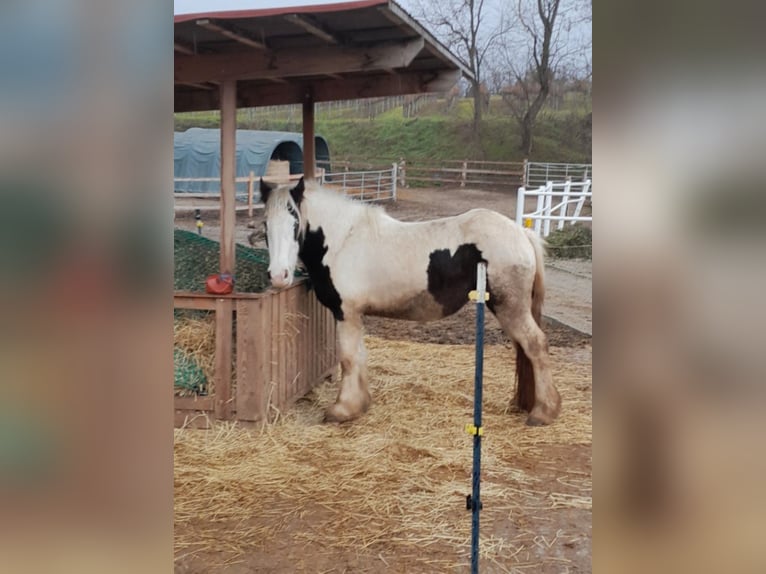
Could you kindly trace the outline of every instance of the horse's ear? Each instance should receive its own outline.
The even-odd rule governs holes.
[[[268,200],[268,198],[273,188],[260,177],[260,182],[259,186],[262,202],[265,204]]]
[[[290,193],[296,205],[296,206],[300,206],[303,196],[305,190],[304,179],[302,176],[299,181],[294,188],[290,189]]]

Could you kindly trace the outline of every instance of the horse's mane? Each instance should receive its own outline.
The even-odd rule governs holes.
[[[333,211],[343,210],[343,216],[367,225],[376,235],[379,224],[384,218],[391,218],[382,206],[361,202],[331,188],[324,187],[317,183],[311,183],[307,185],[307,191],[321,198],[320,202],[326,206],[332,206]]]
[[[276,190],[272,191],[272,196],[265,206],[265,215],[267,219],[273,214],[287,209],[293,211],[297,214],[298,220],[299,228],[303,230],[303,217],[301,211],[289,192],[289,186],[279,186]]]

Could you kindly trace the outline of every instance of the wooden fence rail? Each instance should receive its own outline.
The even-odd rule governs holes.
[[[526,170],[526,162],[507,162],[476,160],[446,160],[438,162],[419,160],[406,160],[401,158],[394,163],[398,163],[398,186],[405,187],[410,185],[455,186],[488,186],[515,189],[522,184]],[[329,170],[333,172],[383,169],[391,165],[392,161],[383,159],[360,159],[332,160]]]

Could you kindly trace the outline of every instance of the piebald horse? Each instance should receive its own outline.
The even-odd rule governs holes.
[[[307,270],[318,300],[332,312],[337,322],[338,344],[342,375],[337,401],[326,410],[325,420],[339,422],[351,420],[365,412],[370,405],[362,316],[367,315],[419,321],[437,320],[462,309],[476,283],[477,262],[487,263],[487,288],[491,295],[487,306],[498,319],[505,334],[514,342],[517,353],[516,367],[517,383],[514,401],[518,407],[528,412],[527,425],[550,424],[560,411],[560,397],[552,381],[546,337],[540,327],[544,288],[543,246],[537,236],[497,212],[476,208],[460,215],[422,222],[403,222],[390,217],[382,207],[364,204],[313,183],[306,186],[302,178],[294,187],[269,184],[260,179],[260,191],[265,207],[265,234],[270,257],[269,272],[274,288],[290,286],[299,257]]]

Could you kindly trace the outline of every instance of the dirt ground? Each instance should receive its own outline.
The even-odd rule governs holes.
[[[482,561],[482,572],[538,572],[556,574],[591,572],[591,507],[589,503],[559,506],[552,510],[542,507],[539,498],[571,487],[578,500],[590,500],[592,461],[590,439],[586,443],[568,444],[553,442],[518,446],[517,452],[509,453],[519,471],[534,477],[535,489],[519,496],[520,508],[503,516],[493,515],[482,531],[482,536],[520,550],[506,559]],[[230,574],[253,572],[348,572],[400,572],[404,573],[468,571],[468,564],[457,569],[446,559],[455,555],[456,548],[430,540],[421,553],[409,555],[387,551],[385,546],[373,546],[342,555],[322,546],[317,530],[328,524],[327,508],[318,506],[279,526],[280,534],[263,543],[254,542],[251,552],[244,556],[227,552],[225,521],[217,527],[221,542],[219,552],[186,553],[177,551],[176,573],[224,572]],[[562,362],[587,371],[585,382],[557,381],[560,386],[575,385],[569,391],[586,393],[582,416],[590,420],[591,310],[591,263],[583,261],[550,261],[547,265],[547,292],[544,328],[553,354]],[[457,214],[475,207],[491,208],[512,217],[515,210],[515,194],[501,191],[421,189],[399,190],[399,201],[385,206],[389,214],[403,220],[419,220]],[[437,322],[422,324],[375,318],[365,318],[367,334],[387,340],[401,340],[441,344],[474,345],[475,309],[467,304],[459,313]],[[488,346],[510,347],[495,318],[487,313],[485,342]],[[237,241],[247,244],[249,218],[238,215]],[[215,216],[208,213],[204,230],[206,236],[217,239],[219,230]],[[176,226],[194,230],[194,218],[176,217]],[[523,425],[523,418],[514,414],[512,424]],[[254,224],[259,229],[262,218],[259,211]],[[470,522],[470,515],[464,511],[464,520]],[[306,540],[305,533],[311,533],[312,542]],[[364,425],[363,419],[350,425]]]

